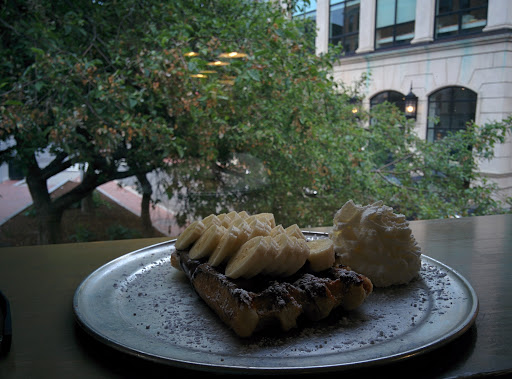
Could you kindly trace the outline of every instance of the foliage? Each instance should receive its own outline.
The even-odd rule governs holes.
[[[179,219],[183,224],[195,217],[203,217],[211,213],[227,212],[232,209],[243,209],[254,212],[270,211],[275,214],[277,222],[285,224],[297,223],[303,227],[332,224],[333,215],[346,200],[351,199],[363,204],[381,200],[406,215],[408,219],[424,219],[478,215],[508,212],[512,203],[502,204],[496,197],[497,187],[479,173],[479,163],[483,160],[492,158],[496,144],[504,142],[512,124],[512,118],[480,126],[469,124],[467,130],[451,135],[433,144],[423,140],[414,133],[414,122],[408,121],[398,109],[390,104],[381,104],[365,117],[371,118],[370,127],[358,127],[355,134],[343,137],[349,147],[340,153],[339,160],[331,165],[338,169],[330,179],[310,188],[299,187],[293,192],[277,191],[270,179],[274,174],[265,175],[261,172],[262,164],[253,158],[241,157],[237,167],[245,168],[245,174],[228,167],[218,175],[212,175],[211,170],[202,170],[192,161],[175,166],[172,176],[170,196],[174,196],[182,207],[177,210]],[[287,178],[292,184],[309,186],[316,181],[302,182],[293,178]]]
[[[80,224],[78,225],[77,225],[75,229],[75,233],[69,236],[70,240],[74,242],[87,242],[94,241],[95,237],[94,233],[93,233],[89,230],[88,230],[86,226]]]
[[[136,230],[131,229],[125,227],[121,225],[112,225],[107,228],[107,233],[109,237],[110,240],[127,239],[139,238],[141,237],[140,233]]]
[[[260,185],[260,201],[255,203],[239,193],[237,206],[269,210],[280,215],[284,223],[301,218],[322,225],[332,218],[332,207],[337,208],[350,198],[362,203],[382,199],[416,217],[436,217],[470,209],[483,213],[498,205],[490,201],[490,186],[483,182],[476,186],[475,160],[490,154],[492,145],[503,136],[497,132],[503,124],[480,128],[473,126],[461,142],[455,137],[434,145],[423,142],[415,137],[410,123],[395,109],[387,108],[356,118],[351,111],[350,99],[358,90],[333,81],[331,68],[341,48],[320,56],[313,54],[311,31],[301,19],[292,19],[278,2],[177,0],[170,2],[147,0],[103,1],[8,1],[0,12],[0,32],[2,44],[0,52],[0,139],[7,147],[0,151],[0,162],[15,160],[23,167],[39,218],[41,231],[51,243],[58,240],[58,227],[63,210],[87,196],[98,186],[108,181],[178,167],[185,162],[202,173],[207,172],[219,183],[223,175],[240,176],[241,165],[233,162],[243,154],[258,162],[255,176]],[[83,182],[70,192],[55,199],[50,198],[46,186],[46,179],[76,164],[84,169]],[[192,171],[178,177],[170,175],[175,189],[191,189],[199,183]],[[220,54],[234,51],[245,53],[243,58],[223,58],[226,66],[209,66]],[[55,158],[47,167],[39,167],[35,157],[43,151],[50,151]],[[462,152],[461,144],[472,147],[478,154],[465,156],[464,164],[452,164]],[[190,214],[200,214],[201,204],[190,201]],[[319,194],[312,200],[304,191],[315,191]],[[325,207],[322,215],[314,212]]]
[[[502,204],[497,198],[497,187],[480,173],[479,166],[481,162],[492,158],[497,144],[504,143],[512,125],[512,116],[500,122],[495,122],[479,126],[471,122],[465,130],[450,134],[442,139],[432,143],[417,137],[411,127],[402,116],[397,117],[394,130],[388,126],[393,124],[387,116],[390,112],[380,112],[377,108],[375,114],[377,119],[371,129],[380,131],[375,134],[381,149],[376,149],[377,153],[390,152],[386,161],[381,159],[376,162],[374,171],[379,187],[375,190],[379,197],[412,219],[423,219],[480,215],[506,212],[511,204],[508,198],[508,204]],[[394,131],[395,135],[389,134],[390,129]]]

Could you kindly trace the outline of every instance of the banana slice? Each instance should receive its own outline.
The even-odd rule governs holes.
[[[205,226],[205,231],[210,226],[213,224],[218,225],[222,225],[222,222],[217,215],[213,214],[210,214],[210,215],[203,219],[202,222]]]
[[[271,228],[273,228],[276,226],[275,221],[274,215],[271,213],[258,213],[260,214],[256,214],[255,216],[258,220],[266,222],[270,225]]]
[[[285,231],[284,227],[280,224],[278,225],[277,225],[273,228],[272,229],[270,235],[273,237],[275,237],[281,234],[284,234],[285,232]]]
[[[245,211],[242,211],[238,213],[241,218],[245,220],[251,216]]]
[[[235,211],[234,211],[227,213],[225,216],[222,220],[222,225],[227,228],[233,224],[236,220],[239,220],[243,218]]]
[[[246,242],[248,238],[248,234],[247,230],[242,227],[242,230],[234,225],[231,225],[224,235],[221,238],[218,244],[213,252],[210,256],[208,262],[211,265],[215,267],[230,259],[233,254],[239,249],[242,244]]]
[[[296,249],[296,243],[285,233],[281,233],[272,237],[275,242],[277,246],[277,253],[274,260],[272,264],[267,267],[263,272],[268,275],[277,276],[281,276],[288,268],[289,262],[293,260],[292,255]]]
[[[270,236],[257,236],[244,243],[240,248],[232,257],[228,262],[225,271],[225,275],[234,279],[242,277],[245,278],[250,278],[258,274],[271,264],[277,252],[275,244]]]
[[[285,229],[285,231],[288,235],[296,237],[296,238],[306,240],[306,239],[302,232],[297,224],[293,224]]]
[[[335,261],[334,243],[331,239],[327,238],[323,239],[313,240],[307,242],[310,252],[308,259],[311,269],[316,272],[324,270],[332,267]]]
[[[212,224],[200,237],[193,245],[189,252],[189,257],[192,259],[198,259],[209,256],[214,251],[218,244],[221,238],[227,231],[225,227],[221,225]]]
[[[258,236],[266,236],[270,235],[271,229],[270,225],[268,223],[260,221],[259,219],[255,218],[254,218],[247,223],[249,227],[250,232],[249,235],[249,239],[251,239]]]
[[[183,250],[189,248],[193,244],[199,239],[206,229],[205,225],[199,220],[191,223],[178,237],[175,243],[175,248],[178,250]]]
[[[289,259],[286,264],[285,269],[282,276],[286,277],[292,275],[298,271],[306,262],[308,258],[310,253],[309,248],[305,239],[298,238],[291,236],[290,238],[293,242],[294,246],[293,249],[293,253],[288,255]]]

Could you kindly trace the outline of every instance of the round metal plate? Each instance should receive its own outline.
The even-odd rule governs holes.
[[[414,356],[434,349],[460,336],[472,325],[478,312],[478,300],[475,292],[466,279],[449,267],[423,254],[420,277],[407,285],[376,289],[359,309],[351,312],[336,311],[327,319],[314,323],[306,323],[287,333],[263,333],[247,339],[240,338],[227,328],[197,295],[184,275],[170,265],[170,256],[175,244],[173,240],[135,251],[110,262],[90,274],[77,288],[73,301],[73,309],[77,320],[91,335],[113,348],[153,361],[191,369],[230,373],[302,373],[339,370],[382,364]],[[326,238],[327,233],[305,232],[307,239]]]

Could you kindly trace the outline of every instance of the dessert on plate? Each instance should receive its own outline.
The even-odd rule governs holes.
[[[196,292],[222,320],[240,336],[245,337],[251,336],[254,332],[276,323],[285,331],[296,327],[298,319],[303,316],[314,321],[327,317],[334,309],[339,307],[349,310],[359,307],[375,288],[406,284],[418,276],[421,265],[421,252],[404,215],[394,213],[392,208],[384,205],[381,201],[364,206],[358,205],[349,199],[335,214],[333,220],[333,229],[327,238],[307,240],[297,224],[286,227],[276,224],[272,213],[262,213],[251,216],[245,212],[233,212],[217,215],[211,215],[188,226],[175,242],[175,250],[171,257],[172,265],[186,274]]]
[[[251,216],[245,212],[232,212],[218,215],[211,215],[189,225],[177,239],[171,258],[171,266],[183,271],[197,293],[219,317],[228,326],[239,336],[248,337],[257,331],[276,324],[286,331],[296,327],[300,316],[316,321],[327,317],[333,309],[340,307],[349,310],[359,307],[371,293],[373,289],[372,283],[367,277],[352,270],[345,265],[336,263],[333,239],[326,238],[308,241],[296,224],[286,227],[276,224],[272,213],[262,213]]]

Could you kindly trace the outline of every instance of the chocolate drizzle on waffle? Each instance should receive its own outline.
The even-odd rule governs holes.
[[[189,259],[188,251],[173,251],[172,262],[175,267],[179,265],[200,297],[213,309],[220,319],[242,337],[251,336],[254,332],[271,325],[279,325],[285,332],[297,326],[298,318],[302,316],[314,321],[327,317],[333,309],[340,307],[349,310],[359,307],[373,290],[372,281],[342,265],[318,272],[310,271],[307,264],[292,276],[281,278],[259,275],[250,279],[230,279],[224,275],[222,266],[213,267],[204,260]]]

